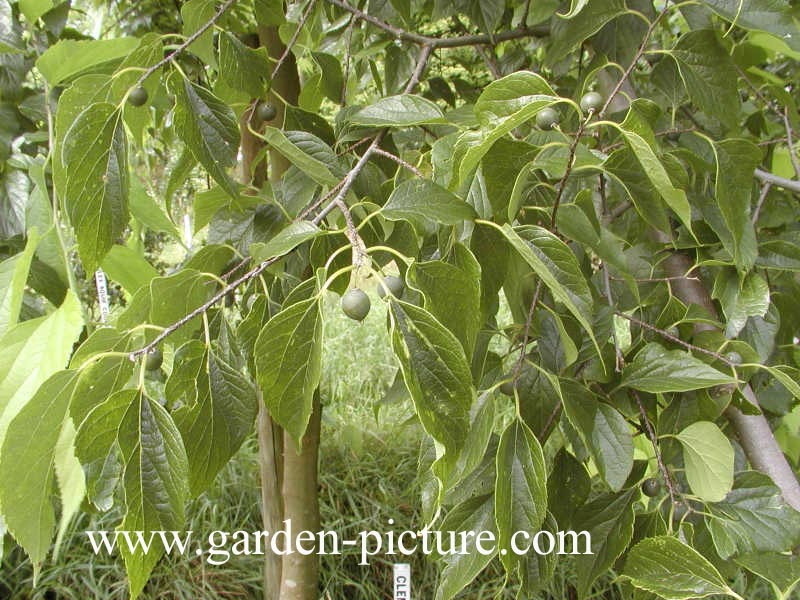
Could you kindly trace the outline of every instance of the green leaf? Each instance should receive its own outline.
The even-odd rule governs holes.
[[[736,555],[765,552],[784,552],[792,550],[800,537],[800,514],[785,502],[780,491],[768,476],[754,471],[747,471],[736,475],[732,491],[720,502],[707,505],[706,510],[712,515],[705,520],[717,551],[724,560]]]
[[[414,263],[409,270],[411,279],[423,293],[425,298],[425,307],[436,319],[456,336],[464,349],[466,356],[472,356],[478,333],[482,324],[480,305],[481,294],[480,286],[475,283],[480,280],[481,272],[480,266],[470,251],[461,244],[456,244],[453,249],[453,262],[433,261]]]
[[[62,3],[64,0],[19,0],[19,9],[31,26],[35,26],[38,19],[56,6]]]
[[[589,496],[591,489],[591,479],[583,464],[564,448],[558,451],[553,461],[553,466],[548,479],[547,490],[550,511],[561,528],[571,527],[576,510],[584,504]]]
[[[740,278],[729,269],[720,271],[715,282],[712,297],[719,298],[726,317],[725,337],[736,338],[745,326],[749,317],[757,316],[762,317],[766,315],[770,302],[770,292],[769,287],[765,280],[758,273],[749,273],[740,284]]]
[[[415,408],[424,430],[445,447],[447,464],[452,465],[462,447],[469,428],[469,412],[473,399],[470,369],[463,349],[456,337],[424,309],[393,298],[390,302],[390,316],[393,349],[399,360],[403,378],[414,402]]]
[[[285,22],[284,7],[283,0],[254,0],[253,5],[254,12],[257,23],[262,26],[277,26],[281,25]]]
[[[676,214],[687,229],[691,232],[691,208],[684,191],[673,186],[672,182],[664,166],[645,139],[633,130],[626,128],[627,118],[625,123],[618,127],[630,148],[653,187],[664,201]]]
[[[121,37],[107,40],[61,40],[47,49],[36,61],[36,66],[50,86],[60,85],[90,69],[99,67],[106,63],[121,59],[135,49],[139,42],[138,38],[128,37]]]
[[[153,279],[150,283],[151,300],[150,315],[153,324],[166,327],[189,314],[208,300],[216,290],[217,279],[208,274],[189,268],[185,268],[173,275]],[[186,339],[200,325],[200,318],[196,317],[176,332],[176,340]]]
[[[692,492],[706,502],[718,502],[724,499],[733,486],[734,452],[728,439],[715,424],[707,421],[698,421],[683,430],[676,436],[682,446],[687,479]]]
[[[193,402],[187,402],[174,413],[176,425],[181,433],[188,457],[190,490],[193,496],[197,496],[210,486],[219,471],[237,451],[251,431],[257,408],[255,388],[243,374],[244,358],[234,344],[233,334],[224,322],[219,338],[213,342],[211,348],[203,352],[200,372],[189,373],[189,384],[194,386],[195,398]]]
[[[382,98],[360,110],[349,118],[350,124],[362,126],[391,127],[405,127],[426,124],[436,124],[447,123],[440,108],[435,103],[420,96],[408,94],[403,94]]]
[[[195,84],[183,77],[173,76],[170,80],[170,87],[176,97],[174,116],[175,130],[180,138],[215,181],[230,195],[235,198],[238,194],[238,187],[228,174],[227,168],[236,166],[240,140],[237,118],[232,109],[206,89]]]
[[[118,283],[130,293],[134,293],[140,288],[148,285],[155,278],[159,276],[158,271],[153,267],[137,252],[126,246],[114,245],[102,261],[101,266],[109,279]]]
[[[188,471],[187,455],[180,434],[171,417],[161,405],[138,392],[134,392],[133,397],[121,421],[117,439],[123,462],[123,486],[126,510],[124,519],[120,525],[120,530],[149,532],[158,531],[182,530],[184,523],[184,505],[188,495],[187,477]],[[151,547],[150,552],[145,554],[139,549],[132,553],[124,544],[119,548],[124,560],[129,581],[130,596],[134,599],[139,595],[163,550],[160,546]]]
[[[385,218],[393,221],[405,219],[415,222],[424,221],[428,219],[441,224],[454,225],[466,220],[472,220],[475,216],[474,209],[460,198],[451,192],[427,179],[411,179],[402,183],[395,188],[381,211]]]
[[[622,415],[612,407],[599,401],[587,388],[571,380],[562,380],[563,405],[565,414],[576,430],[589,451],[601,475],[613,491],[619,491],[625,483],[633,467],[633,441],[629,426]]]
[[[35,229],[29,233],[24,251],[0,262],[0,337],[12,326],[17,322],[22,304],[25,287],[27,281],[32,259],[40,238]]]
[[[460,161],[458,181],[464,181],[497,141],[517,127],[531,119],[543,108],[559,100],[557,95],[546,81],[540,75],[527,71],[521,71],[506,76],[489,84],[480,95],[475,105],[475,113],[482,125],[492,127],[484,135],[480,143],[471,146]]]
[[[313,406],[313,397],[320,381],[321,371],[323,324],[320,302],[316,296],[287,307],[270,319],[260,332],[255,344],[254,357],[258,383],[263,393],[264,400],[272,418],[291,435],[299,447],[309,421]]]
[[[76,232],[79,253],[87,272],[92,273],[110,249],[116,239],[121,237],[129,219],[128,204],[129,183],[127,149],[127,141],[121,111],[110,103],[97,103],[90,105],[78,116],[64,135],[61,157],[66,174],[63,196],[69,218]]]
[[[262,137],[268,144],[319,185],[335,186],[339,180],[330,170],[330,166],[319,159],[309,154],[288,138],[284,132],[277,128],[266,126]]]
[[[62,305],[56,310],[47,316],[22,322],[9,329],[0,340],[0,444],[1,448],[9,424],[32,398],[39,386],[53,374],[65,367],[73,346],[83,327],[82,313],[78,299],[69,291]]]
[[[322,231],[315,225],[307,221],[296,221],[287,226],[266,243],[255,243],[250,246],[250,252],[254,259],[259,262],[270,258],[285,255],[298,246],[318,236]]]
[[[580,9],[579,18],[569,18],[575,16],[575,10],[571,10],[566,17],[558,14],[551,21],[551,44],[546,56],[548,66],[554,65],[580,45],[586,39],[601,29],[606,23],[623,14],[627,13],[627,9],[623,0],[607,0],[603,2],[590,2]]]
[[[639,215],[646,223],[663,232],[671,232],[672,229],[664,203],[660,195],[653,185],[647,173],[635,156],[632,150],[626,147],[612,152],[603,164],[603,170],[621,184]]]
[[[479,2],[468,3],[471,9],[470,17],[479,27],[483,31],[490,34],[496,29],[502,18],[506,5],[505,0],[483,0]]]
[[[749,0],[745,2],[740,0],[704,0],[704,4],[711,8],[716,13],[743,29],[760,30],[768,32],[784,41],[795,50],[800,50],[800,39],[797,34],[797,26],[793,16],[793,6],[784,0]]]
[[[217,11],[215,0],[190,0],[181,6],[180,11],[183,24],[183,33],[185,37],[190,37],[206,25],[213,17]],[[216,66],[216,59],[214,51],[213,28],[208,28],[189,46],[189,50],[209,65]]]
[[[736,563],[755,574],[771,583],[779,600],[788,600],[800,580],[800,556],[774,553],[759,553],[746,555],[735,558]]]
[[[581,272],[576,258],[567,245],[546,229],[536,226],[525,226],[514,229],[508,223],[499,229],[514,248],[552,293],[555,299],[563,304],[583,327],[597,347],[590,319],[593,309],[593,301],[586,280]]]
[[[668,350],[659,344],[652,341],[638,352],[633,361],[627,364],[623,370],[621,385],[650,393],[673,392],[681,392],[727,384],[736,384],[736,379],[717,370],[682,350]]]
[[[738,120],[740,104],[737,86],[738,74],[727,51],[718,40],[716,32],[712,30],[699,30],[686,33],[677,43],[671,53],[677,63],[680,75],[693,102],[705,113],[718,119],[724,124],[733,127]]]
[[[632,549],[628,556],[623,574],[634,586],[651,592],[668,600],[686,600],[718,594],[726,594],[738,597],[728,586],[725,580],[713,565],[694,549],[669,536],[661,536],[643,540]]]
[[[78,374],[76,371],[58,371],[43,383],[36,393],[10,423],[0,454],[0,504],[6,527],[25,551],[37,572],[50,549],[55,523],[55,513],[51,497],[53,489],[55,474],[54,466],[56,447]]]
[[[593,582],[610,568],[627,547],[633,535],[634,518],[633,499],[639,497],[638,488],[632,489],[614,494],[603,495],[586,504],[576,513],[573,527],[575,531],[588,531],[591,537],[591,550],[594,554],[579,554],[576,559],[576,570],[578,574],[578,594],[580,598],[586,598]],[[581,541],[578,548],[582,548]]]
[[[481,532],[491,532],[496,536],[493,495],[489,494],[467,500],[452,509],[442,523],[440,529],[443,533],[443,538],[448,539],[448,532],[474,532],[465,536],[467,547],[464,551],[446,555],[441,559],[444,564],[434,600],[451,600],[465,587],[489,564],[496,552],[487,553],[478,551],[476,540],[477,534]],[[484,543],[483,548],[489,548],[493,545]],[[461,539],[458,534],[455,539]]]
[[[175,240],[182,241],[182,238],[175,225],[166,214],[164,210],[148,192],[138,178],[134,177],[131,182],[130,189],[130,212],[138,221],[156,233],[162,232],[171,235]]]
[[[511,547],[512,536],[518,531],[537,532],[544,521],[547,507],[547,475],[542,448],[531,430],[519,418],[511,422],[501,436],[497,452],[497,476],[495,488],[495,517],[498,533],[498,548],[501,554],[501,560],[510,574],[521,561]]]
[[[735,264],[740,271],[747,272],[754,264],[758,253],[755,232],[751,217],[751,196],[754,169],[761,163],[761,151],[754,143],[740,139],[729,139],[713,144],[717,164],[715,188],[716,205],[723,218],[727,232],[717,232],[723,244],[733,257]],[[713,228],[715,221],[709,221]]]
[[[265,48],[254,49],[247,46],[231,33],[223,32],[219,39],[219,72],[222,79],[232,88],[243,92],[254,98],[261,98],[270,85],[270,67],[267,57]]]

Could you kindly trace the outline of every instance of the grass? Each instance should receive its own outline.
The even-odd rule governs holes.
[[[416,480],[420,428],[408,420],[413,411],[407,402],[388,404],[379,411],[374,410],[393,380],[397,368],[389,346],[384,304],[373,297],[373,310],[364,322],[357,325],[343,317],[332,299],[327,305],[322,395],[325,403],[319,492],[323,528],[339,532],[341,539],[354,537],[359,530],[418,529],[422,524]],[[82,514],[72,525],[57,561],[44,564],[37,588],[32,587],[32,566],[18,547],[6,554],[0,572],[0,598],[19,600],[82,600],[86,598],[117,600],[127,599],[127,583],[122,561],[117,556],[93,555],[84,531],[88,529],[114,529],[121,516],[114,509],[105,515]],[[260,556],[232,556],[227,564],[213,567],[196,557],[164,557],[156,567],[142,597],[146,600],[179,600],[256,599],[262,597],[262,561]],[[261,530],[257,443],[250,438],[208,491],[189,505],[187,529],[204,539],[212,531]],[[325,600],[355,599],[374,600],[390,597],[392,571],[391,562],[376,555],[369,566],[359,566],[354,552],[340,556],[324,556],[321,560],[321,597]],[[497,559],[460,595],[460,599],[517,598],[514,586],[504,589],[505,579]],[[412,566],[413,596],[421,600],[434,597],[440,566],[418,553],[408,559]],[[568,586],[575,584],[575,570],[570,561],[560,561],[549,594],[540,597],[547,600],[569,599]],[[593,599],[616,600],[627,598],[608,575],[597,584]],[[771,598],[765,588],[744,594],[745,582],[737,582],[735,589],[751,600]]]

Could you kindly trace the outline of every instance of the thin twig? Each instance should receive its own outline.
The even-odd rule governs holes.
[[[567,180],[570,175],[574,165],[577,146],[584,131],[586,126],[593,115],[593,110],[590,110],[586,118],[580,121],[579,127],[569,148],[567,163],[564,174],[559,182],[551,216],[551,230],[556,231],[556,222],[557,212],[561,202],[566,185]]]
[[[609,94],[604,104],[598,113],[598,117],[602,118],[613,100],[619,92],[645,51],[650,38],[658,23],[668,10],[669,4],[669,0],[667,0],[664,5],[661,11],[650,24],[645,34],[640,46],[632,60],[620,79]]]
[[[530,330],[532,323],[534,313],[537,306],[542,285],[541,279],[539,279],[529,309],[523,333],[523,337],[520,350],[520,354],[514,369],[512,380],[515,386],[521,374],[523,365],[525,360],[527,345],[530,338]]]
[[[658,446],[658,441],[647,414],[644,406],[636,390],[630,389],[637,403],[641,419],[649,437],[654,451],[658,466],[666,485],[672,504],[676,503],[676,490],[670,474],[665,465]]]
[[[757,222],[764,202],[771,188],[772,184],[768,182],[763,185],[755,210],[752,217],[752,223],[754,226]]]
[[[449,48],[489,44],[527,37],[541,37],[549,34],[549,27],[545,26],[533,27],[524,27],[514,30],[503,31],[493,35],[483,34],[467,35],[450,38],[437,38],[408,31],[392,25],[362,11],[343,0],[327,0],[328,2],[349,12],[357,18],[389,33],[395,38],[411,42],[421,46],[429,46],[433,48]]]
[[[563,406],[561,400],[558,400],[555,406],[543,428],[538,438],[541,444],[543,445],[552,431],[562,410]]]
[[[735,368],[738,364],[731,361],[731,360],[717,352],[706,349],[684,341],[665,330],[659,328],[629,315],[616,309],[613,313],[645,329],[652,331],[669,340],[690,350],[705,354],[713,357],[727,365]]]
[[[417,177],[422,178],[423,176],[421,172],[417,168],[401,158],[387,151],[380,148],[375,148],[374,153],[385,157],[397,163],[397,164],[410,171]]]
[[[351,64],[352,36],[353,31],[356,21],[356,17],[352,16],[348,25],[346,33],[347,42],[345,50],[344,65],[343,81],[341,93],[341,104],[342,106],[346,105],[348,81],[349,77]]]
[[[791,161],[793,165],[797,179],[800,179],[800,164],[795,154],[793,142],[793,134],[792,129],[788,115],[788,107],[784,107],[783,118],[787,134],[787,143]]]
[[[271,80],[275,79],[277,74],[291,51],[299,36],[303,27],[308,19],[313,8],[317,0],[310,0],[310,1],[307,7],[298,23],[297,27],[288,43],[286,45],[271,74]]]
[[[137,85],[141,85],[146,79],[166,64],[172,61],[188,47],[198,39],[219,20],[224,13],[234,4],[236,0],[226,0],[212,18],[190,36],[170,54],[157,63],[145,70],[138,80]]]

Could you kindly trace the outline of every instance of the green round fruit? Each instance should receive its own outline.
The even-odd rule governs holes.
[[[602,107],[604,100],[600,94],[596,92],[588,92],[580,99],[580,107],[585,112],[589,112],[590,110],[597,111]]]
[[[277,112],[276,108],[272,103],[268,102],[260,102],[256,109],[256,118],[261,122],[269,122],[275,119]]]
[[[402,296],[405,286],[403,279],[396,276],[390,275],[385,277],[377,287],[378,297],[383,298],[388,294],[390,294],[397,298]]]
[[[651,497],[656,497],[660,493],[661,489],[661,482],[656,478],[648,478],[643,482],[641,487],[642,491],[646,496]]]
[[[145,366],[146,370],[150,371],[154,371],[159,370],[163,362],[163,356],[162,352],[159,348],[155,348],[147,355],[146,360]]]
[[[350,318],[357,321],[362,321],[366,317],[370,310],[371,304],[369,298],[366,293],[359,289],[355,288],[350,290],[342,296],[341,304],[343,312]]]
[[[743,361],[741,354],[735,351],[732,351],[728,353],[727,352],[726,357],[729,362],[735,365],[740,365]]]
[[[667,139],[672,142],[677,142],[682,134],[678,131],[674,130],[670,131],[666,134]]]
[[[559,122],[559,115],[557,111],[550,107],[546,107],[537,113],[536,118],[536,124],[539,129],[545,130],[549,130],[555,127]]]
[[[515,385],[513,379],[508,379],[510,380],[505,381],[500,385],[499,389],[501,393],[507,396],[514,396]]]
[[[128,97],[128,101],[132,106],[137,107],[143,106],[147,102],[149,95],[146,89],[142,86],[137,86],[129,93]]]

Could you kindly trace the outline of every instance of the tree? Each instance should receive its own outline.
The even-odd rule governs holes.
[[[787,2],[708,0],[691,4],[634,0],[554,2],[393,1],[352,5],[345,0],[184,2],[178,13],[153,3],[105,7],[118,25],[93,38],[80,3],[0,1],[3,133],[2,239],[6,255],[0,271],[0,523],[39,567],[84,503],[101,512],[121,501],[123,530],[180,530],[186,501],[204,491],[254,428],[259,432],[264,529],[291,518],[296,530],[320,527],[316,496],[325,294],[373,288],[388,276],[401,278],[405,288],[382,289],[399,373],[427,437],[420,465],[426,516],[444,531],[492,530],[499,540],[495,555],[445,556],[437,598],[452,598],[496,558],[527,596],[547,588],[555,558],[510,553],[513,532],[575,529],[591,532],[594,554],[576,557],[576,597],[586,597],[598,577],[614,567],[627,584],[668,599],[734,593],[729,582],[740,568],[767,579],[783,598],[796,581],[792,550],[800,541],[797,433],[790,425],[800,394],[798,371],[800,232],[798,225],[797,13]],[[266,557],[265,588],[269,599],[317,598],[316,556]],[[153,258],[153,236],[178,239],[183,214],[206,241],[169,274]],[[159,555],[125,551],[132,598],[140,594]],[[108,313],[106,275],[118,285]],[[147,370],[151,353],[163,353],[165,365]]]

